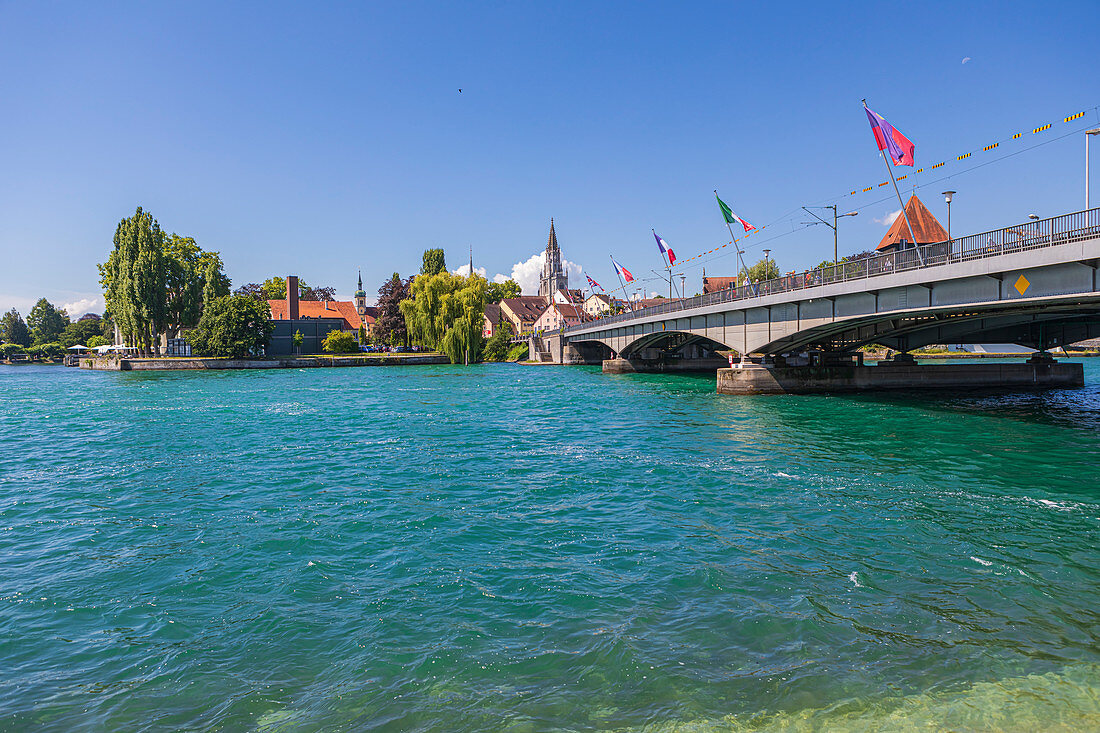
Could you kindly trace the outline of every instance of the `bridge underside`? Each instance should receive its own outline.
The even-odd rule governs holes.
[[[979,306],[959,312],[946,311],[886,317],[877,314],[816,327],[766,344],[760,350],[770,354],[788,353],[812,348],[843,353],[868,344],[881,344],[900,351],[906,351],[931,344],[964,343],[1013,343],[1042,350],[1065,345],[1100,336],[1100,302],[1064,302],[1058,305],[1041,304],[1000,307]]]
[[[902,352],[937,343],[1015,343],[1041,351],[1100,336],[1100,293],[1033,302],[1018,301],[922,309],[906,312],[870,313],[834,319],[820,319],[804,329],[769,321],[766,326],[770,339],[761,333],[754,341],[748,329],[761,330],[750,316],[735,324],[717,323],[714,316],[677,319],[675,323],[650,324],[665,330],[620,328],[596,337],[580,335],[567,337],[569,346],[581,350],[597,346],[624,359],[658,358],[658,351],[667,358],[711,358],[720,350],[738,352],[747,342],[750,353],[771,355],[796,354],[810,350],[838,353],[851,352],[864,345],[880,344]]]

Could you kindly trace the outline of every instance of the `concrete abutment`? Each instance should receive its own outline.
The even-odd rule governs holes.
[[[887,363],[877,366],[763,367],[756,365],[744,368],[720,369],[717,373],[717,392],[721,394],[742,395],[837,393],[890,390],[932,391],[937,390],[984,389],[1026,390],[1079,388],[1084,386],[1083,366],[1079,363],[1061,363],[1045,360],[1024,363],[911,365],[902,363]]]

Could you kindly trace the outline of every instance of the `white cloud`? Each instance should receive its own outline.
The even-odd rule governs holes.
[[[501,273],[497,273],[492,280],[495,283],[503,283],[510,279],[508,276]]]
[[[563,260],[563,266],[566,272],[573,280],[571,284],[575,288],[583,276],[583,271],[581,265],[567,260]]]
[[[897,217],[901,215],[901,209],[890,211],[880,218],[873,218],[873,221],[887,227],[893,224]]]
[[[0,312],[6,312],[13,308],[19,311],[25,317],[37,300],[19,296],[0,293]]]
[[[71,319],[75,319],[89,312],[95,311],[97,313],[101,311],[101,301],[99,297],[94,297],[90,298],[81,298],[73,302],[65,303],[62,307],[67,313]]]
[[[537,294],[545,258],[545,251],[542,251],[521,262],[517,262],[512,266],[511,279],[520,285],[522,293],[528,295]],[[562,263],[566,273],[571,278],[570,286],[578,287],[579,282],[583,277],[581,265],[563,259]]]
[[[451,273],[464,277],[468,276],[470,271],[470,265],[467,263],[452,271]],[[483,277],[487,277],[487,270],[483,267],[475,267],[473,271]]]
[[[541,252],[521,262],[516,263],[512,266],[511,277],[520,287],[523,294],[537,294],[545,253]]]
[[[963,58],[961,63],[964,65],[971,61],[971,57],[967,56]]]

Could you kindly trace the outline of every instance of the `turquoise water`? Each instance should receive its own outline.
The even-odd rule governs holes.
[[[597,369],[503,365],[209,373],[92,373],[58,367],[0,367],[0,730],[550,730],[1087,729],[1100,727],[1100,494],[1100,360],[1087,361],[1085,390],[1012,395],[727,397],[714,394],[714,377],[603,375]]]

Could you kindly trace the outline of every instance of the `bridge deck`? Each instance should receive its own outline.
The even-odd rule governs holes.
[[[691,298],[677,299],[643,309],[602,318],[565,329],[563,333],[567,336],[605,330],[614,325],[650,320],[654,317],[735,303],[742,309],[805,298],[804,292],[830,285],[854,283],[910,271],[940,268],[946,265],[978,261],[1100,238],[1100,207],[1081,211],[892,253],[884,254],[784,276],[776,279],[723,290]],[[846,292],[867,291],[880,286],[878,282],[865,282],[865,287],[845,288]],[[768,297],[790,293],[788,298]],[[981,274],[981,270],[971,269],[968,273]]]
[[[862,343],[877,342],[905,350],[928,343],[958,342],[979,333],[989,341],[1035,344],[1061,344],[1065,338],[1089,338],[1100,333],[1100,284],[1096,270],[1100,260],[1100,209],[1093,209],[864,259],[686,299],[676,299],[639,311],[600,319],[546,335],[557,358],[566,359],[564,344],[599,346],[626,356],[648,347],[681,352],[695,343],[711,351],[725,347],[744,353],[793,353],[812,345],[829,350],[848,350]]]

